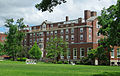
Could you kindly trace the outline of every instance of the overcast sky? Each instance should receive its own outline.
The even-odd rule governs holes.
[[[4,25],[5,19],[12,18],[16,19],[23,18],[24,18],[24,23],[29,25],[32,26],[41,24],[44,20],[46,20],[54,22],[59,21],[63,21],[65,20],[65,16],[69,16],[69,19],[76,19],[80,17],[84,18],[84,10],[88,10],[97,11],[98,13],[98,15],[100,15],[100,11],[104,8],[102,7],[108,8],[110,5],[118,3],[117,2],[117,0],[67,0],[67,3],[61,5],[54,8],[54,11],[51,13],[47,12],[43,12],[39,11],[35,8],[35,4],[40,2],[42,0],[0,0],[0,32],[5,32],[9,29],[4,28]]]

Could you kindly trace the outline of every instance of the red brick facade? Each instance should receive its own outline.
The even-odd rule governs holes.
[[[33,26],[30,31],[26,33],[26,36],[23,42],[23,45],[26,46],[26,45],[32,47],[32,46],[34,43],[36,41],[43,52],[43,57],[45,57],[46,53],[45,51],[46,43],[50,38],[51,36],[54,37],[55,35],[62,38],[69,43],[69,53],[70,51],[69,55],[65,56],[64,59],[69,59],[74,60],[81,59],[79,58],[87,56],[87,51],[91,50],[89,49],[94,49],[98,47],[98,41],[101,37],[102,38],[104,37],[98,33],[98,31],[100,27],[100,25],[98,25],[97,14],[95,11],[85,10],[84,13],[85,14],[84,19],[80,18],[73,20],[69,20],[69,18],[67,15],[65,20],[66,21],[53,23],[48,21],[47,20],[42,23],[42,24],[37,26]]]
[[[0,33],[0,42],[4,43],[4,42],[6,39],[7,35],[3,33]]]

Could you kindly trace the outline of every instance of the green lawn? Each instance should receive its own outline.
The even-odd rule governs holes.
[[[25,62],[20,62],[4,61],[0,61],[0,76],[91,76],[93,75],[98,76],[96,75],[95,74],[101,74],[105,72],[112,73],[119,73],[119,75],[117,76],[120,76],[120,67],[116,66],[97,66],[81,65],[76,65],[72,66],[74,65],[64,64],[48,64],[44,63],[32,64],[25,64]],[[117,75],[113,75],[111,76],[115,76]],[[97,75],[99,76],[101,75]],[[103,76],[102,74],[101,76]]]

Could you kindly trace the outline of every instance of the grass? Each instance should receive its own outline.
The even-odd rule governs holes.
[[[108,76],[112,75],[112,76],[116,76],[118,75],[114,75],[115,74],[119,74],[118,76],[119,76],[120,75],[120,67],[116,66],[98,66],[82,65],[76,65],[72,66],[74,65],[64,64],[48,64],[44,63],[32,64],[25,64],[25,62],[19,62],[5,61],[1,61],[0,64],[0,76]]]

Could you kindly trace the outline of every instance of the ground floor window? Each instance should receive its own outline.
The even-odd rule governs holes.
[[[67,59],[70,59],[70,53],[71,55],[70,48],[68,48],[67,53]]]
[[[114,48],[112,48],[111,51],[111,58],[114,58]]]
[[[77,59],[77,48],[73,48],[73,59]]]
[[[87,54],[88,56],[88,51],[92,50],[91,49],[91,47],[87,48]]]
[[[117,48],[117,57],[119,58],[120,58],[120,48]],[[119,56],[119,57],[118,57],[118,56]]]
[[[84,48],[80,48],[80,57],[84,57],[84,53],[85,49]]]

